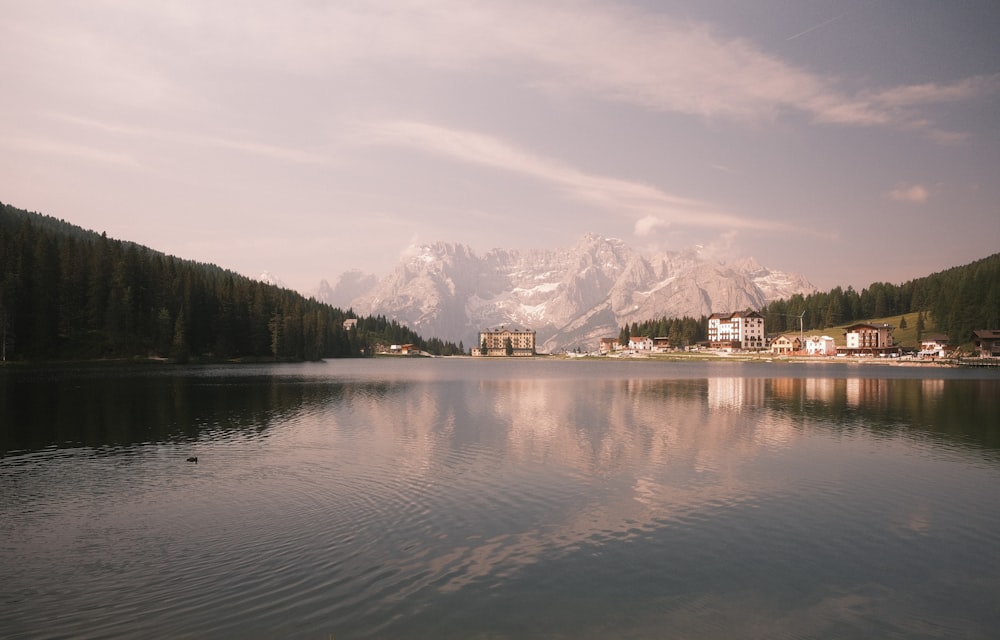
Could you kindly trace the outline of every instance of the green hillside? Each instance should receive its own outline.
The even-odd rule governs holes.
[[[896,330],[894,337],[905,346],[914,346],[918,343],[916,321],[918,312],[925,312],[923,331],[948,335],[954,345],[969,343],[973,329],[1000,328],[1000,253],[977,261],[897,285],[876,282],[859,291],[837,287],[827,292],[819,292],[805,296],[799,295],[773,302],[761,310],[768,333],[798,333],[800,316],[806,334],[824,333],[841,341],[844,327],[857,322],[884,322],[899,327],[901,318],[905,318],[908,327]]]
[[[844,335],[847,327],[857,323],[888,324],[894,326],[893,337],[894,343],[905,348],[919,348],[922,337],[941,333],[937,329],[932,317],[928,314],[924,314],[923,327],[922,331],[918,330],[920,312],[911,312],[897,316],[877,318],[861,319],[835,326],[809,330],[805,331],[806,337],[813,335],[824,335],[834,338],[837,346],[843,346],[845,341]],[[797,331],[788,331],[787,333],[797,333]]]
[[[354,329],[345,329],[343,321],[356,315],[304,297],[293,291],[262,283],[219,267],[173,257],[130,242],[112,239],[51,217],[0,204],[0,350],[3,360],[158,358],[181,361],[276,360],[304,360],[371,355],[377,343],[411,343],[428,352],[446,355],[461,352],[461,347],[435,339],[425,340],[409,329],[382,317],[359,318]]]

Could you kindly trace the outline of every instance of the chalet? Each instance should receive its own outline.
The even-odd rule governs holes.
[[[343,320],[343,328],[345,331],[349,331],[353,329],[356,329],[358,320],[353,318]]]
[[[1000,330],[992,329],[984,329],[982,330],[974,330],[972,335],[974,348],[978,353],[980,357],[1000,357]]]
[[[918,355],[922,357],[944,357],[951,349],[948,336],[942,334],[926,335],[921,341],[921,348]]]
[[[629,349],[633,351],[651,351],[654,344],[653,339],[649,337],[637,336],[629,338]]]
[[[828,336],[811,336],[805,340],[805,350],[808,355],[829,356],[833,356],[837,355],[837,348],[833,338]]]
[[[782,334],[772,340],[770,348],[772,354],[780,355],[781,354],[787,354],[800,351],[802,346],[799,336],[791,334]]]
[[[756,311],[748,310],[725,314],[721,313],[713,313],[708,320],[708,340],[713,348],[730,349],[763,349],[765,345],[764,320],[763,316]]]
[[[500,327],[488,329],[479,333],[479,347],[472,350],[473,355],[480,356],[509,356],[522,357],[535,355],[535,341],[536,331],[525,328],[501,325]]]
[[[845,328],[845,341],[846,345],[844,352],[848,355],[876,355],[880,356],[897,355],[901,352],[900,348],[893,343],[892,333],[896,327],[883,323],[874,324],[868,323],[858,323]]]
[[[390,345],[390,353],[401,355],[410,355],[419,353],[419,349],[413,344],[408,343],[406,344],[394,344]]]
[[[617,338],[600,338],[599,351],[600,355],[606,355],[619,349],[619,343]]]
[[[670,350],[671,346],[669,337],[653,337],[653,350],[659,352],[666,352]]]

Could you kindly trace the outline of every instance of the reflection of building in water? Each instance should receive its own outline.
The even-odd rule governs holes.
[[[760,407],[764,405],[765,393],[765,379],[753,378],[708,378],[708,407],[715,409],[739,409],[743,407]]]
[[[806,399],[813,400],[818,400],[827,403],[832,403],[835,397],[836,384],[834,379],[826,378],[811,378],[804,380],[804,391]]]
[[[926,379],[921,381],[921,392],[926,397],[940,398],[943,395],[945,387],[945,381],[942,379]]]
[[[849,378],[846,382],[846,400],[848,405],[872,407],[879,406],[884,406],[888,403],[890,381],[882,379]]]
[[[777,378],[768,380],[769,396],[796,401],[807,400],[818,401],[829,404],[835,402],[838,386],[838,381],[830,378]]]

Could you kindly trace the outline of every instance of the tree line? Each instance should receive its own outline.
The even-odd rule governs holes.
[[[680,347],[689,346],[707,340],[707,331],[708,319],[705,315],[698,318],[686,316],[678,318],[664,316],[659,319],[654,319],[641,322],[634,322],[629,325],[623,326],[619,335],[619,344],[627,345],[632,337],[669,337],[671,346]]]
[[[382,316],[358,318],[351,310],[345,311],[279,287],[263,283],[213,265],[176,258],[130,242],[113,239],[59,220],[0,203],[0,345],[7,360],[161,357],[180,361],[248,359],[302,360],[371,355],[379,344],[409,343],[431,353],[445,355],[461,353],[462,347],[436,339],[425,340],[408,328]],[[357,318],[356,327],[344,329],[345,319]]]
[[[936,332],[948,335],[954,344],[970,341],[972,330],[1000,328],[1000,253],[965,265],[955,267],[897,285],[877,281],[859,292],[851,288],[836,287],[827,292],[819,292],[807,295],[796,294],[787,299],[774,301],[761,310],[767,331],[772,334],[799,330],[800,315],[804,331],[917,312],[921,321],[926,313],[933,319]]]
[[[958,344],[968,342],[974,329],[1000,329],[1000,253],[966,265],[955,267],[898,285],[877,281],[858,292],[852,287],[836,287],[827,292],[818,292],[806,295],[798,294],[772,302],[758,311],[764,316],[766,331],[770,334],[800,331],[811,331],[851,323],[914,313],[918,314],[918,333],[922,328],[928,314],[933,320],[936,332],[948,335],[952,342]],[[626,345],[631,336],[669,337],[673,345],[689,345],[707,338],[708,317],[662,318],[623,326],[618,341]]]

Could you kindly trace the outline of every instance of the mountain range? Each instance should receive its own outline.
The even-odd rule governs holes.
[[[705,256],[699,248],[645,255],[618,239],[587,234],[574,247],[559,249],[510,250],[495,249],[478,256],[466,245],[442,242],[421,246],[404,257],[389,275],[380,279],[356,270],[343,273],[333,287],[325,280],[313,294],[320,301],[365,315],[382,315],[422,334],[475,346],[480,330],[501,325],[518,325],[534,329],[539,352],[554,352],[577,347],[591,349],[601,337],[616,337],[623,325],[664,317],[698,317],[712,313],[761,308],[774,300],[817,291],[802,275],[768,269],[751,258],[726,262]]]

